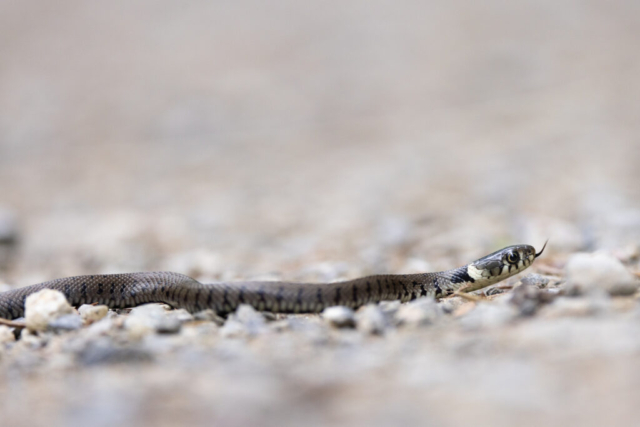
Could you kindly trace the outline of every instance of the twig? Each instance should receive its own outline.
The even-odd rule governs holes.
[[[477,302],[479,302],[483,300],[483,298],[467,293],[463,292],[456,291],[452,294],[458,296],[459,296],[470,301]]]
[[[0,325],[5,325],[11,327],[22,329],[22,328],[26,328],[26,324],[25,324],[21,322],[16,322],[1,318],[0,319]]]

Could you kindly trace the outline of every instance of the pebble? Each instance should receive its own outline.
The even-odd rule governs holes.
[[[78,310],[83,320],[88,324],[90,324],[100,320],[107,316],[108,312],[108,306],[104,305],[84,305],[80,306]]]
[[[582,253],[574,255],[570,258],[565,267],[565,271],[567,282],[568,293],[580,293],[573,291],[576,289],[581,292],[591,292],[601,289],[606,291],[613,296],[633,295],[638,289],[640,281],[632,275],[620,261],[614,257],[603,253],[594,253],[592,254]]]
[[[59,331],[67,331],[80,329],[83,325],[83,319],[79,314],[73,313],[56,318],[52,320],[48,324],[48,330]]]
[[[343,306],[333,306],[327,308],[323,310],[321,314],[323,319],[332,326],[338,328],[354,328],[356,325],[355,315],[354,311],[350,308]]]
[[[376,304],[367,304],[359,310],[356,315],[357,324],[357,328],[368,334],[377,335],[382,335],[389,326],[387,318],[381,308]]]
[[[515,287],[512,292],[509,301],[510,303],[519,309],[521,315],[526,316],[534,315],[542,305],[549,303],[554,299],[557,293],[553,293],[540,289],[530,281],[526,285],[523,279],[523,283],[519,286]]]
[[[442,307],[432,298],[420,298],[401,306],[396,313],[395,319],[398,324],[416,327],[434,324],[440,319],[443,313]]]
[[[141,306],[134,308],[124,322],[124,326],[132,338],[140,338],[153,332],[170,334],[179,332],[181,328],[182,324],[178,318],[166,311],[162,305],[156,304],[146,304]]]
[[[0,345],[11,342],[15,342],[15,337],[13,332],[12,329],[7,326],[3,325],[0,325]]]
[[[27,328],[31,331],[44,331],[48,328],[50,323],[62,316],[75,313],[75,311],[68,302],[63,294],[56,290],[44,289],[27,297],[25,305],[25,316]]]

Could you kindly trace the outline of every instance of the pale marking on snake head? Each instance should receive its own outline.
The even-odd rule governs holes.
[[[477,281],[483,279],[483,271],[485,271],[486,270],[481,270],[477,268],[473,265],[469,265],[467,269],[467,271],[470,277]]]

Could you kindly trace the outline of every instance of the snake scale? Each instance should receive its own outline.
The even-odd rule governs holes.
[[[399,300],[404,302],[420,297],[433,297],[437,299],[450,295],[456,291],[469,292],[481,289],[505,279],[526,269],[544,250],[537,253],[533,247],[528,245],[516,245],[504,248],[462,267],[442,272],[398,275],[376,275],[332,283],[302,283],[271,281],[258,281],[203,284],[187,276],[171,272],[152,272],[80,276],[63,278],[0,293],[0,318],[11,320],[23,316],[26,296],[46,288],[57,290],[63,293],[72,305],[91,304],[104,304],[112,308],[125,308],[153,302],[164,303],[193,312],[211,309],[221,316],[232,312],[241,304],[249,304],[258,310],[282,313],[317,313],[330,306],[340,305],[356,308],[365,304],[387,300]]]

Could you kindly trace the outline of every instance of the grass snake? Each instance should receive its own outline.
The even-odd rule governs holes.
[[[63,293],[72,305],[91,304],[104,304],[112,308],[124,308],[152,302],[163,303],[192,312],[211,309],[221,316],[234,311],[241,304],[249,304],[258,310],[282,313],[317,313],[330,306],[340,305],[355,308],[370,303],[386,300],[399,300],[404,302],[420,297],[433,297],[437,299],[450,295],[457,291],[472,292],[501,281],[526,269],[544,250],[537,253],[533,247],[528,245],[515,245],[502,249],[459,268],[441,272],[416,274],[376,275],[331,283],[304,283],[273,281],[257,281],[203,284],[185,275],[172,272],[148,272],[67,277],[0,293],[0,318],[11,320],[24,315],[24,307],[27,296],[45,288],[54,289]]]

